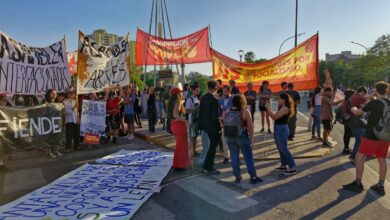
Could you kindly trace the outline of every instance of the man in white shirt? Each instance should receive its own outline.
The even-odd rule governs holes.
[[[197,127],[198,114],[198,110],[200,102],[198,98],[200,90],[198,84],[193,84],[195,85],[191,85],[191,91],[192,95],[191,96],[187,98],[185,107],[188,114],[189,129],[190,143],[193,150],[193,156],[199,156],[199,155],[196,151],[197,136],[199,135],[199,131]]]
[[[80,134],[80,128],[78,114],[76,102],[75,97],[75,91],[70,88],[66,90],[66,98],[63,103],[64,105],[65,127],[66,125],[66,145],[65,149],[67,152],[71,151],[72,141],[73,143],[73,149],[75,150],[79,150]]]

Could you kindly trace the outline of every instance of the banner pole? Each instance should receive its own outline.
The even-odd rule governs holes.
[[[320,86],[320,79],[319,64],[319,31],[317,31],[317,46],[316,57],[317,61],[316,63],[317,69],[316,67],[317,71],[317,85]]]

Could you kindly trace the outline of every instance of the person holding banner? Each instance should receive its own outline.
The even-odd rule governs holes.
[[[75,97],[75,92],[72,88],[68,88],[65,92],[66,96],[66,98],[63,103],[64,107],[64,113],[66,132],[66,143],[65,150],[66,152],[70,152],[72,150],[71,146],[73,141],[73,150],[79,150],[80,132],[79,118]]]
[[[176,171],[185,169],[189,166],[191,161],[190,156],[191,152],[189,150],[187,123],[184,115],[186,110],[185,111],[183,96],[182,92],[184,92],[179,88],[176,87],[171,90],[171,97],[169,101],[168,108],[168,113],[171,119],[171,129],[174,136],[175,136],[176,142],[173,160],[173,167]]]
[[[136,96],[133,92],[131,88],[128,88],[128,91],[126,91],[126,95],[124,98],[124,121],[127,125],[128,129],[128,140],[132,140],[134,137],[134,129],[135,129],[134,125],[135,119],[135,115],[134,104],[136,100]]]
[[[54,89],[48,89],[45,95],[44,104],[48,105],[52,103],[55,103],[57,98],[57,91]],[[56,158],[56,156],[62,156],[62,155],[58,150],[58,146],[56,145],[51,145],[48,154],[48,156],[52,158]]]
[[[107,118],[107,125],[109,132],[105,141],[106,145],[110,140],[111,136],[113,137],[113,141],[111,141],[115,144],[117,143],[117,139],[120,126],[121,117],[120,116],[120,106],[123,100],[121,99],[117,96],[116,95],[115,91],[111,91],[107,90],[105,91],[106,95],[105,100],[107,100],[106,106],[107,110],[108,117]]]

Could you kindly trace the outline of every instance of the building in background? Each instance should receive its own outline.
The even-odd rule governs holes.
[[[343,51],[339,54],[332,54],[326,53],[326,61],[332,62],[339,61],[344,61],[345,63],[349,63],[356,59],[360,58],[362,56],[360,55],[354,54],[353,55],[351,51]]]
[[[123,39],[123,37],[119,37],[118,35],[114,34],[107,33],[107,31],[103,29],[97,29],[99,30],[95,30],[92,34],[87,36],[88,37],[92,39],[98,43],[104,46],[109,46],[114,44],[119,40]]]

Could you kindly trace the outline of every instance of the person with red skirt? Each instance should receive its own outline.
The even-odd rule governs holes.
[[[176,146],[175,146],[173,162],[173,167],[175,171],[182,171],[189,167],[191,163],[191,152],[189,148],[187,122],[184,115],[185,113],[185,108],[183,104],[184,102],[181,88],[173,88],[170,93],[171,93],[171,97],[168,104],[168,113],[172,119],[171,122],[171,128],[172,132],[175,137],[176,141]]]

